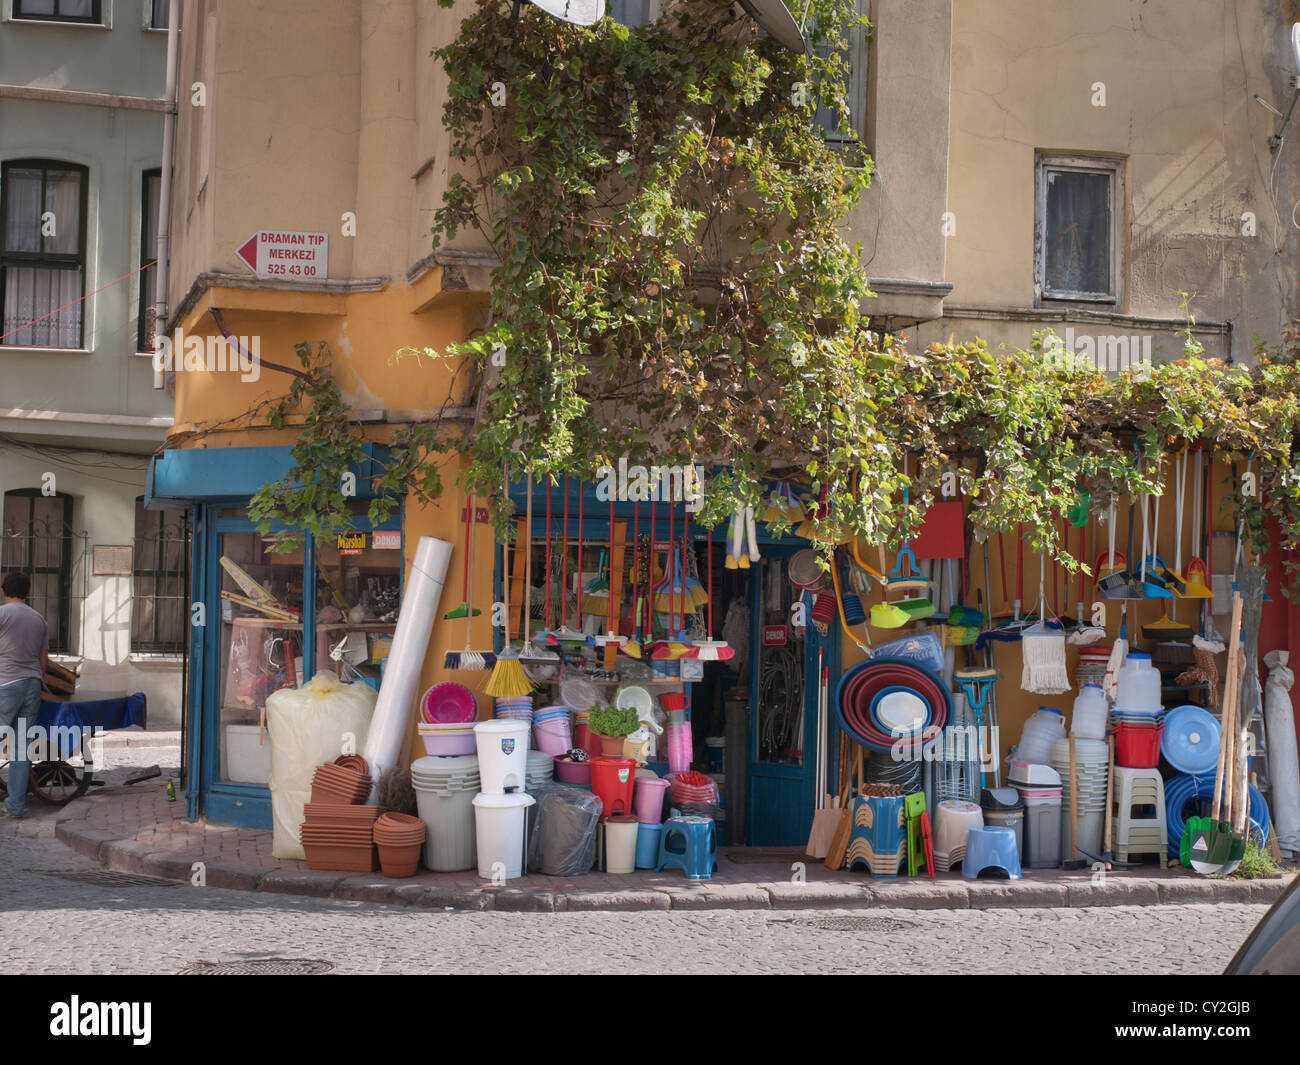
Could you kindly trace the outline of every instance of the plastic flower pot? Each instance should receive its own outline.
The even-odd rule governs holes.
[[[391,878],[406,878],[414,875],[418,868],[421,849],[421,842],[396,846],[378,844],[378,857],[383,876]]]
[[[600,756],[608,758],[619,758],[622,756],[625,737],[621,736],[612,737],[610,736],[599,736],[600,750]]]

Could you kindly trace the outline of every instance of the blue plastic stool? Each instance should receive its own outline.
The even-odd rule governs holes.
[[[1021,870],[1014,829],[1000,826],[971,827],[967,837],[965,854],[962,860],[962,874],[964,878],[976,879],[985,868],[996,868],[1005,872],[1010,879],[1021,879]]]
[[[717,868],[716,834],[715,823],[711,818],[699,816],[671,817],[663,826],[659,841],[658,855],[655,870],[660,872],[666,865],[681,868],[688,879],[709,879],[713,870]]]
[[[638,827],[635,861],[636,869],[654,869],[658,859],[659,847],[663,828],[662,824],[641,823]]]

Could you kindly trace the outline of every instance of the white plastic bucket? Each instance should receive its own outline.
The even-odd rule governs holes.
[[[474,726],[481,781],[482,793],[488,795],[504,795],[507,789],[523,789],[526,785],[527,761],[531,728],[530,722],[508,719],[495,719],[479,722]]]
[[[522,876],[527,842],[527,809],[535,803],[535,798],[525,793],[514,793],[498,795],[479,793],[472,801],[475,813],[478,872],[480,877],[491,880],[510,879]]]

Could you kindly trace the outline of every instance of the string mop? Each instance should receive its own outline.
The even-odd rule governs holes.
[[[1032,693],[1053,695],[1067,693],[1071,687],[1066,664],[1066,649],[1064,633],[1061,629],[1049,627],[1047,620],[1049,610],[1045,595],[1045,554],[1040,554],[1040,588],[1038,600],[1039,620],[1021,633],[1022,653],[1022,672],[1021,689]]]

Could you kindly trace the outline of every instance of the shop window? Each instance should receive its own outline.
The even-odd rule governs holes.
[[[1122,164],[1114,159],[1045,155],[1040,153],[1037,159],[1035,241],[1036,290],[1040,299],[1113,303],[1119,302],[1119,220],[1123,215]]]
[[[18,19],[27,19],[47,21],[59,21],[90,24],[102,24],[101,5],[100,0],[13,0],[13,18]]]
[[[71,531],[72,497],[61,494],[46,496],[37,489],[20,489],[5,492],[3,510],[3,535],[0,547],[0,571],[23,571],[31,577],[31,590],[27,603],[45,618],[49,631],[49,652],[70,651],[69,596],[74,537]]]
[[[42,160],[18,160],[5,163],[0,171],[0,334],[4,345],[77,349],[82,347],[87,175],[85,167]]]
[[[137,499],[135,506],[135,533],[133,557],[133,594],[131,624],[132,652],[177,654],[185,650],[185,621],[188,611],[186,565],[188,542],[182,515],[174,511],[146,511],[142,499]]]
[[[157,252],[158,215],[161,173],[158,169],[144,171],[142,178],[142,199],[140,225],[140,259],[137,344],[137,352],[153,352],[153,317],[152,306],[158,267],[147,265],[154,262]]]

